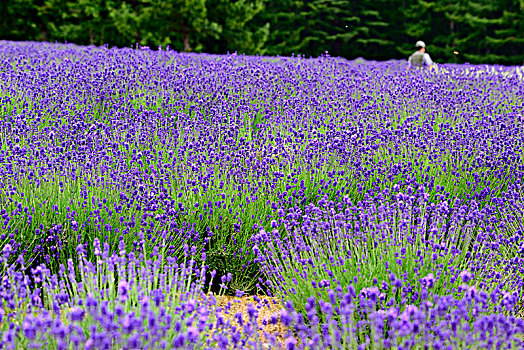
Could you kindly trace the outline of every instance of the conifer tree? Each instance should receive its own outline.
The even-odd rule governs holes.
[[[234,52],[250,54],[265,54],[265,46],[270,30],[270,25],[268,22],[264,23],[257,23],[253,19],[263,11],[265,10],[265,0],[241,0],[234,2],[227,0],[207,0],[208,16],[209,20],[218,24],[220,30],[215,37],[208,37],[204,42],[204,51],[218,53]]]

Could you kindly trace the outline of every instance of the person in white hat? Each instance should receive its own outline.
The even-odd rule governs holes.
[[[426,44],[422,41],[417,41],[415,45],[417,50],[413,54],[409,56],[408,61],[408,70],[412,67],[416,67],[418,68],[426,66],[431,69],[433,65],[433,62],[430,57],[425,51]]]

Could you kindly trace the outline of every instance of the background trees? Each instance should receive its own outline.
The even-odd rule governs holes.
[[[236,51],[240,53],[278,55],[304,54],[308,57],[317,56],[327,51],[333,56],[374,59],[404,58],[413,51],[414,41],[424,40],[433,58],[439,62],[457,62],[515,64],[524,64],[524,0],[441,0],[435,1],[421,0],[187,0],[12,0],[0,2],[0,39],[65,41],[88,45],[132,46],[137,43],[155,48],[168,45],[178,51],[221,53]]]

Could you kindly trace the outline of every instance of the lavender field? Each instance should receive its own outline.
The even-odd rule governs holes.
[[[1,254],[0,313],[0,349],[275,349],[524,349],[524,67],[439,65],[436,70],[406,71],[406,61],[375,62],[346,60],[325,55],[319,58],[181,54],[171,50],[127,49],[0,41],[0,244]],[[243,312],[232,311],[231,296],[252,300]],[[270,317],[262,317],[270,303],[280,306]]]

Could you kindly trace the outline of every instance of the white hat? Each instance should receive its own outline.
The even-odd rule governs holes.
[[[424,42],[422,41],[417,41],[415,45],[416,47],[420,47],[425,48],[426,46]]]

